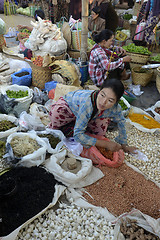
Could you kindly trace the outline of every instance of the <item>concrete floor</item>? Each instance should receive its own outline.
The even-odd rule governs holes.
[[[31,17],[26,16],[18,14],[14,15],[7,16],[3,14],[0,14],[0,18],[6,23],[6,29],[8,32],[9,27],[16,27],[18,25],[23,25],[32,26],[30,22],[32,22],[30,21],[34,19]]]

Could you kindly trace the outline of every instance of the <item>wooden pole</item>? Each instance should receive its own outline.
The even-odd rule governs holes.
[[[89,4],[88,0],[82,0],[82,28],[81,43],[81,48],[80,53],[81,59],[84,63],[87,59],[87,55],[88,41],[88,8]]]

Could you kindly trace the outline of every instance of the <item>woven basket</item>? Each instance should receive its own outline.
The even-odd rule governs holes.
[[[160,66],[158,69],[157,67],[157,71],[156,82],[156,86],[159,93],[160,93]]]
[[[80,51],[76,50],[78,51],[74,50],[69,50],[67,51],[70,57],[74,59],[76,59],[80,58]],[[87,51],[87,55],[89,59],[90,53],[90,51]]]
[[[33,64],[32,65],[32,85],[35,87],[39,87],[37,88],[44,89],[45,87],[45,83],[50,81],[52,80],[52,76],[51,71],[48,67],[43,67],[37,66]]]
[[[127,55],[131,57],[132,58],[131,62],[135,63],[146,64],[149,59],[150,59],[150,55],[141,54],[129,52],[127,52]]]
[[[145,86],[151,81],[153,74],[153,70],[151,69],[150,68],[147,72],[143,73],[137,72],[135,71],[140,71],[141,67],[134,67],[131,72],[132,74],[132,80],[135,85],[138,85]]]

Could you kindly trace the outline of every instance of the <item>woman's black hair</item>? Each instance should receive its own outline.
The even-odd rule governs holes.
[[[101,8],[98,6],[96,6],[91,10],[97,14],[100,14]]]
[[[37,9],[36,11],[35,9],[34,17],[37,22],[38,20],[37,16],[38,16],[42,19],[45,19],[45,15],[43,10],[39,9]]]
[[[124,87],[123,83],[119,80],[114,78],[110,79],[108,79],[104,81],[100,89],[101,90],[104,88],[111,88],[115,94],[117,99],[117,103],[122,96],[124,92]]]
[[[99,43],[103,41],[103,40],[107,40],[106,41],[110,39],[113,35],[113,32],[112,31],[108,29],[105,29],[103,30],[98,34],[95,35],[93,40],[97,43]]]

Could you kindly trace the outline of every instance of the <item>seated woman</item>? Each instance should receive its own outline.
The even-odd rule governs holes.
[[[96,34],[100,33],[104,28],[105,30],[105,20],[99,17],[100,11],[101,11],[100,7],[94,7],[91,12],[91,15],[88,20],[88,27],[89,31],[91,31],[93,37]]]
[[[100,90],[96,91],[90,90],[81,90],[70,92],[64,96],[59,99],[55,104],[53,104],[49,115],[51,122],[50,127],[54,129],[58,129],[62,130],[66,137],[73,136],[76,141],[81,143],[85,147],[89,148],[94,145],[106,148],[114,152],[122,149],[126,152],[133,152],[136,148],[127,145],[127,139],[125,127],[125,119],[122,114],[122,110],[118,102],[122,95],[124,91],[124,87],[120,80],[115,79],[111,79],[104,82]],[[119,135],[116,139],[117,142],[111,141],[99,140],[95,138],[88,135],[87,133],[99,135],[106,136],[106,132],[110,117],[118,124]]]
[[[17,36],[20,43],[19,45],[20,47],[20,53],[23,53],[24,55],[24,57],[26,57],[30,59],[32,57],[32,53],[30,49],[28,49],[24,46],[25,42],[29,37],[33,29],[33,27],[22,25],[18,25],[17,27],[19,31],[22,31],[24,29],[24,32],[23,33],[19,32]],[[34,16],[35,21],[38,21],[38,15],[41,19],[45,19],[45,16],[43,10],[39,9],[35,11]],[[25,31],[26,28],[27,31]]]
[[[97,87],[101,86],[106,79],[115,77],[119,79],[120,80],[124,80],[129,79],[130,75],[126,73],[125,65],[124,63],[132,61],[130,56],[125,56],[126,52],[123,48],[119,47],[116,47],[112,46],[114,37],[113,32],[107,29],[106,29],[104,30],[103,30],[93,38],[96,43],[93,47],[90,54],[89,65],[89,72],[91,80],[92,80]]]

